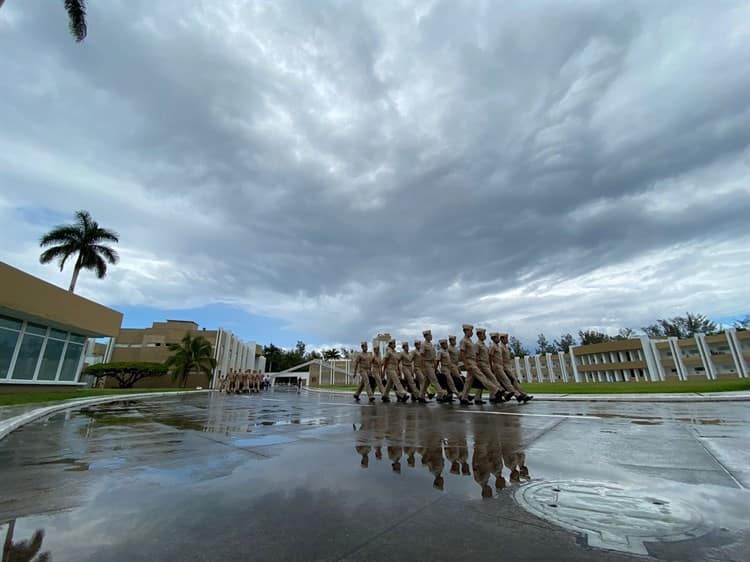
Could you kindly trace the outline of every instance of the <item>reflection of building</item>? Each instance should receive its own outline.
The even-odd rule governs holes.
[[[699,334],[692,338],[679,339],[671,337],[664,339],[651,339],[645,336],[590,345],[572,347],[569,353],[552,353],[515,358],[515,370],[524,382],[610,382],[636,380],[658,381],[665,380],[686,380],[697,377],[713,380],[724,378],[748,378],[750,374],[750,331],[730,328],[723,333],[714,335]]]
[[[0,263],[0,358],[0,390],[17,385],[33,385],[56,386],[77,384],[84,359],[84,350],[94,346],[93,338],[116,335],[122,320],[122,314],[27,274],[4,263]]]
[[[215,375],[233,370],[257,369],[261,371],[265,371],[265,358],[262,354],[264,348],[254,342],[241,342],[237,336],[230,331],[222,329],[214,330],[199,329],[198,324],[192,321],[168,320],[164,322],[154,322],[150,328],[138,329],[121,329],[116,337],[111,338],[104,352],[104,362],[138,361],[151,362],[163,362],[171,355],[167,344],[178,343],[188,333],[206,338],[211,344],[217,364]],[[169,386],[182,383],[173,382],[170,376],[157,379],[153,378],[142,379],[134,386]],[[207,384],[205,375],[189,375],[186,386],[198,386]]]

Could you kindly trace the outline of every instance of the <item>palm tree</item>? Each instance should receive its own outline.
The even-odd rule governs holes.
[[[65,0],[64,5],[68,15],[70,32],[74,37],[76,42],[80,42],[87,36],[86,9],[85,0]],[[1,8],[5,0],[0,0],[0,6]]]
[[[331,349],[323,350],[323,357],[324,359],[333,360],[340,359],[341,357],[341,352],[337,349],[333,348]]]
[[[216,363],[211,344],[205,337],[199,335],[194,337],[188,331],[179,344],[168,344],[168,349],[174,353],[165,362],[173,376],[173,380],[181,379],[181,386],[185,386],[189,373],[205,374],[210,382]]]
[[[80,210],[76,214],[76,222],[68,225],[59,225],[40,239],[40,247],[52,246],[40,254],[40,262],[45,264],[57,258],[61,272],[68,257],[78,253],[70,285],[68,290],[73,293],[81,269],[95,269],[98,278],[103,278],[107,271],[107,262],[114,265],[120,260],[116,251],[101,243],[106,242],[119,242],[119,235],[113,231],[100,227],[87,211]]]

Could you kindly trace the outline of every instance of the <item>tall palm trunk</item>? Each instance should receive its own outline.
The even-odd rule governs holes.
[[[80,252],[74,268],[73,274],[69,288],[69,292],[74,292],[78,277],[82,267],[81,263],[82,259]]]
[[[2,561],[6,562],[10,560],[10,549],[13,543],[13,539],[15,523],[15,518],[9,522],[3,549],[3,556]],[[0,0],[0,5],[2,4],[2,0]]]

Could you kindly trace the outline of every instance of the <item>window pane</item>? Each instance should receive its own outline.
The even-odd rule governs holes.
[[[62,331],[53,329],[50,332],[50,333],[49,337],[62,340],[66,340],[67,338],[67,332]]]
[[[18,332],[0,329],[0,379],[5,378],[8,374],[9,367],[19,334]]]
[[[71,334],[70,339],[71,343],[72,342],[83,344],[86,339],[86,337],[75,334]]]
[[[55,340],[48,340],[44,353],[37,380],[43,380],[48,381],[55,380],[58,367],[64,346],[64,342]]]
[[[19,320],[14,319],[6,316],[0,315],[0,327],[2,327],[16,330],[20,330],[22,322]]]
[[[64,357],[62,369],[60,375],[59,380],[63,381],[73,381],[77,373],[76,372],[83,347],[84,346],[72,343],[69,343]]]
[[[30,333],[37,335],[46,336],[47,327],[39,324],[28,323],[25,332]]]
[[[29,334],[24,334],[19,352],[13,372],[12,378],[16,380],[32,380],[41,349],[44,338]]]

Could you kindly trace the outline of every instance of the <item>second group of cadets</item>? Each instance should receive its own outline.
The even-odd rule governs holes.
[[[264,387],[263,375],[260,371],[248,369],[244,371],[236,370],[230,370],[226,377],[221,377],[219,391],[224,391],[227,393],[259,393]]]
[[[383,402],[390,402],[390,390],[395,390],[398,402],[407,402],[411,396],[412,402],[425,403],[435,395],[427,392],[430,386],[434,387],[438,402],[449,403],[458,397],[462,405],[483,404],[482,393],[487,389],[490,402],[495,403],[516,399],[520,403],[529,402],[533,397],[524,392],[511,369],[512,356],[507,347],[508,335],[495,332],[490,333],[491,344],[488,349],[486,342],[486,329],[476,328],[477,342],[472,341],[474,327],[469,324],[462,324],[464,336],[457,348],[455,335],[439,341],[440,349],[437,353],[432,342],[432,330],[424,330],[424,342],[414,341],[415,349],[409,352],[409,342],[402,342],[402,352],[397,351],[395,339],[390,341],[382,358],[379,349],[375,348],[373,353],[369,352],[367,341],[361,344],[362,351],[358,354],[354,362],[354,375],[360,375],[360,383],[354,395],[355,400],[359,401],[362,391],[366,390],[370,403],[375,400],[374,387],[380,391]],[[473,387],[477,390],[476,395],[468,394]],[[461,373],[461,366],[466,372],[465,378]]]

